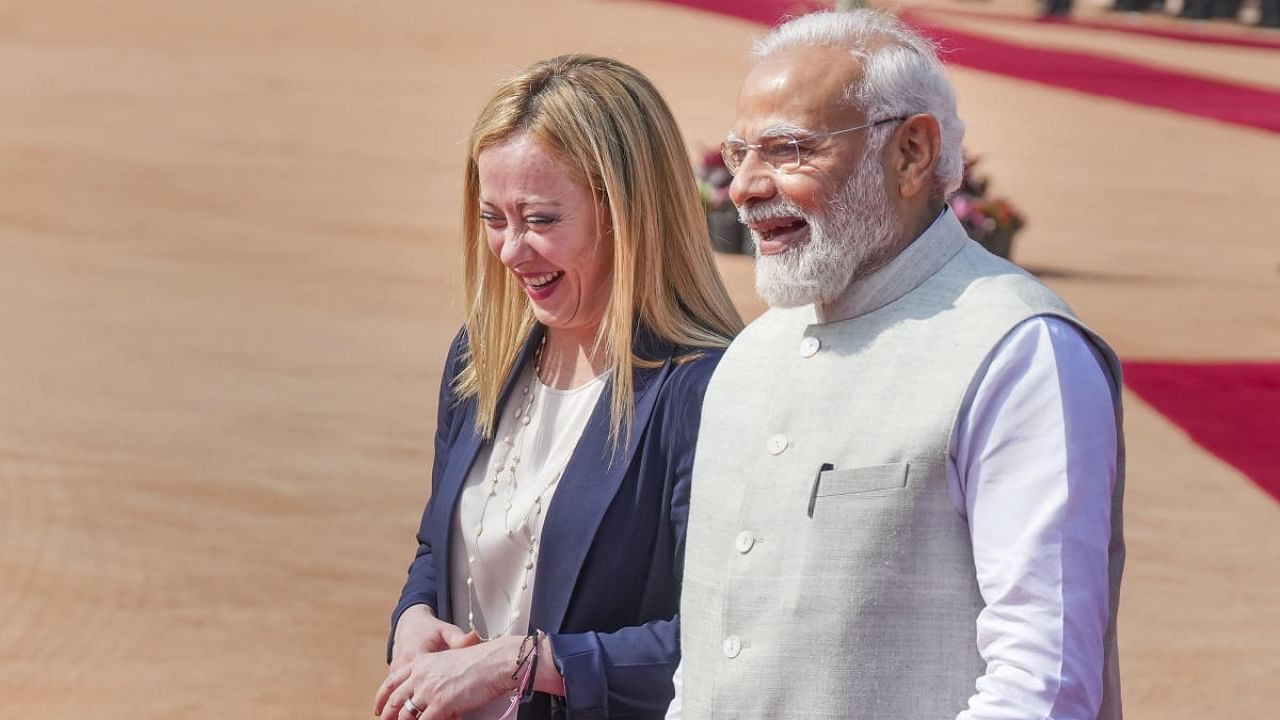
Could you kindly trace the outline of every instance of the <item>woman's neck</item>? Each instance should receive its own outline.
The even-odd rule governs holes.
[[[603,349],[592,355],[596,334],[595,330],[580,332],[548,328],[542,349],[538,372],[541,382],[551,388],[565,390],[580,387],[603,373],[607,368]]]

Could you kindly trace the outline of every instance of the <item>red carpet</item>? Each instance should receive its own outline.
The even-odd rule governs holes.
[[[1029,47],[956,30],[929,22],[909,12],[903,12],[902,17],[930,36],[945,49],[947,62],[974,69],[1043,84],[1275,132],[1280,132],[1280,93],[1196,76],[1087,53]],[[772,25],[784,16],[800,14],[814,7],[817,3],[786,0],[660,0]]]
[[[947,51],[946,60],[957,65],[1039,83],[1127,101],[1280,133],[1280,93],[1157,68],[1133,62],[1080,52],[1027,47],[955,30],[928,22],[910,13],[903,13],[902,17],[930,36]]]
[[[1059,17],[1032,17],[980,11],[936,8],[931,7],[920,10],[933,14],[944,14],[977,19],[987,19],[1006,22],[1047,24],[1121,33],[1194,43],[1260,49],[1280,50],[1280,37],[1272,38],[1257,36],[1236,36],[1196,30],[1192,24],[1186,29],[1153,26],[1146,24],[1138,24]]]
[[[1124,363],[1124,382],[1127,387],[1181,428],[1197,443],[1249,477],[1275,498],[1280,501],[1280,363],[1244,363],[1200,364],[1133,361]]]

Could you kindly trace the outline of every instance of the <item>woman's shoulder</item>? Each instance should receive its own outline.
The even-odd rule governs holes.
[[[461,361],[467,350],[469,342],[465,323],[456,333],[449,345],[444,368],[446,376],[450,379],[455,378],[461,371]]]
[[[717,347],[675,347],[672,354],[672,362],[671,381],[686,386],[692,385],[705,386],[709,381],[715,369],[725,352],[725,348]]]

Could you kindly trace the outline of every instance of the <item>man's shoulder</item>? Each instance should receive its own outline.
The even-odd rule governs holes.
[[[1029,272],[1009,261],[991,254],[976,243],[969,243],[935,279],[940,282],[954,287],[956,307],[976,306],[988,311],[997,308],[1004,308],[1017,313],[1061,315],[1070,318],[1075,318],[1074,312],[1058,294]]]

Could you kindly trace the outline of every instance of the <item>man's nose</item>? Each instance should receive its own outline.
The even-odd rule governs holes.
[[[772,168],[760,160],[757,152],[749,152],[733,178],[729,188],[730,197],[736,206],[741,207],[752,200],[767,200],[776,194]]]

